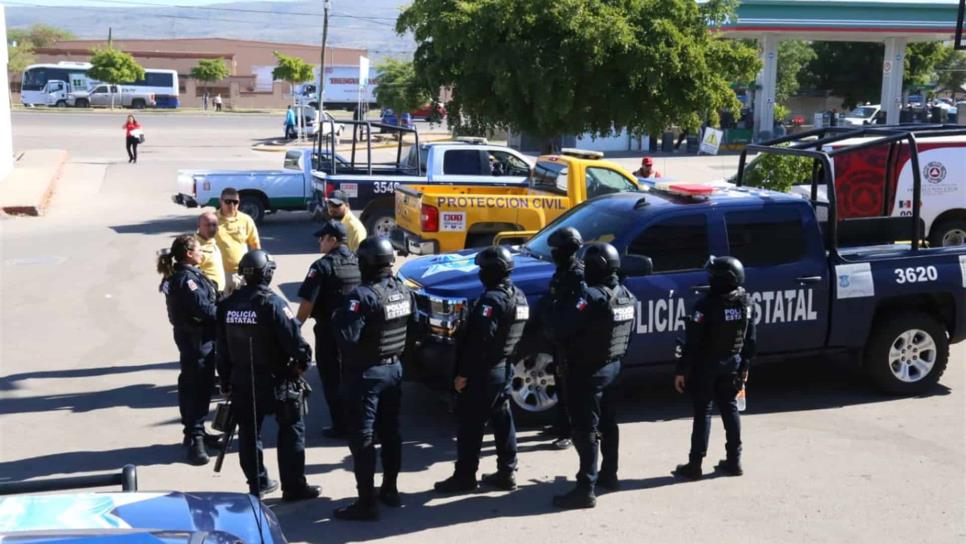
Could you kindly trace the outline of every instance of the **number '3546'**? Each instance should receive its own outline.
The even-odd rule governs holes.
[[[921,266],[919,267],[900,268],[893,270],[896,276],[895,280],[897,284],[915,283],[933,281],[938,280],[938,272],[935,266]]]

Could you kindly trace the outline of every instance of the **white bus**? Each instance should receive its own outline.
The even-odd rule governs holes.
[[[100,82],[89,77],[87,72],[91,67],[91,63],[62,61],[55,64],[36,64],[27,67],[23,74],[21,88],[21,103],[30,106],[41,105],[66,106],[66,95],[74,90],[87,91]],[[164,69],[145,69],[145,79],[121,84],[125,89],[129,88],[137,92],[152,93],[156,96],[157,108],[177,108],[179,104],[179,83],[177,71]]]

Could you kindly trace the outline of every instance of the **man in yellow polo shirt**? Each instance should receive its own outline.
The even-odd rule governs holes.
[[[326,200],[327,208],[330,217],[341,222],[346,228],[347,234],[345,243],[352,252],[356,252],[361,242],[366,239],[368,235],[365,227],[359,219],[349,210],[348,198],[345,192],[341,190],[334,190]]]
[[[220,250],[215,239],[219,229],[219,221],[217,215],[211,211],[206,211],[199,216],[198,223],[198,228],[195,236],[202,254],[202,262],[197,266],[204,275],[215,283],[219,293],[223,292],[226,286],[224,266]]]
[[[248,215],[239,210],[240,196],[236,189],[228,187],[221,192],[220,206],[217,215],[219,227],[216,237],[216,241],[222,256],[226,280],[237,275],[238,265],[243,256],[250,250],[261,249],[259,237],[254,220]],[[235,281],[228,281],[230,287],[237,286]]]

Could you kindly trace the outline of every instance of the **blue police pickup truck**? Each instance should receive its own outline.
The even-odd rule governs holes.
[[[512,276],[534,306],[546,292],[553,269],[547,240],[551,232],[566,225],[577,229],[586,241],[609,241],[622,254],[625,283],[639,300],[636,331],[624,361],[627,368],[673,362],[676,338],[682,337],[690,306],[708,287],[703,265],[711,255],[734,255],[744,263],[758,328],[759,360],[841,352],[858,356],[872,379],[886,392],[915,395],[936,384],[947,364],[950,344],[966,339],[966,247],[924,248],[922,223],[917,213],[912,217],[882,217],[836,220],[831,157],[848,149],[827,150],[827,144],[862,133],[881,143],[910,139],[910,149],[916,149],[916,135],[902,129],[859,129],[846,134],[832,130],[790,147],[749,146],[743,154],[736,184],[714,187],[671,183],[638,193],[620,193],[595,198],[569,211],[514,251],[516,266]],[[481,293],[471,250],[411,260],[398,273],[416,292],[420,328],[406,360],[411,379],[445,387],[453,378],[453,344],[466,303]],[[747,152],[807,157],[813,161],[812,177],[813,195],[822,184],[832,196],[829,201],[740,186]],[[512,398],[519,409],[531,412],[547,411],[556,401],[551,355],[537,351],[519,353],[513,362]],[[817,220],[816,208],[823,208],[828,223]],[[920,190],[918,171],[915,180],[917,194]]]

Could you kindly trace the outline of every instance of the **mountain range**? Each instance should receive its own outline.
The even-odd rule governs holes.
[[[147,7],[136,6],[132,1],[116,0],[117,7],[61,6],[27,6],[29,0],[5,6],[8,28],[24,27],[39,23],[67,29],[79,38],[106,38],[110,28],[113,38],[137,39],[148,38],[161,39],[199,37],[219,37],[291,43],[320,43],[323,23],[322,0],[281,2],[265,1],[225,3],[197,7],[160,5]],[[373,58],[410,56],[415,47],[411,36],[399,36],[394,32],[395,20],[406,0],[333,0],[330,15],[327,43],[331,46],[366,47]]]

